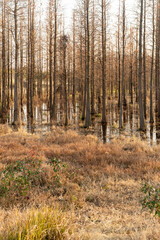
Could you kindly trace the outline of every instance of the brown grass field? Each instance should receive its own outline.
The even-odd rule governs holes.
[[[57,229],[64,228],[64,232],[61,237],[39,238],[40,239],[49,239],[102,240],[156,240],[160,239],[160,221],[147,210],[143,210],[140,201],[144,196],[141,189],[143,183],[148,182],[158,184],[160,180],[160,146],[150,147],[146,143],[134,138],[128,138],[122,137],[117,140],[113,140],[112,143],[102,144],[95,136],[84,136],[70,130],[66,131],[56,127],[52,132],[45,135],[31,135],[21,130],[14,132],[5,126],[0,126],[0,170],[3,171],[9,165],[14,163],[18,160],[22,161],[26,158],[30,157],[36,160],[41,160],[43,168],[40,180],[34,180],[33,188],[30,188],[26,195],[21,196],[11,191],[4,197],[0,197],[0,239],[22,239],[21,237],[16,238],[12,235],[19,231],[31,216],[33,211],[37,215],[40,213],[48,214],[46,218],[48,222],[54,215]],[[59,182],[52,176],[56,174],[47,163],[48,159],[54,159],[52,158],[61,159],[61,165],[66,165],[58,171]],[[33,235],[28,235],[27,240],[38,239],[33,237]],[[33,221],[32,225],[37,223]]]

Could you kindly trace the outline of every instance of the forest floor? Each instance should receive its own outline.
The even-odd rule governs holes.
[[[3,183],[8,184],[7,193],[3,195],[2,183],[0,183],[0,239],[15,239],[8,236],[11,231],[15,233],[17,231],[17,226],[25,220],[27,214],[34,209],[41,208],[48,206],[58,209],[62,212],[64,225],[65,223],[64,239],[87,240],[127,240],[131,239],[138,240],[149,240],[159,239],[160,233],[160,221],[146,210],[142,211],[142,207],[140,201],[144,196],[141,190],[142,184],[146,182],[157,184],[160,182],[160,146],[151,147],[139,139],[122,137],[104,145],[95,136],[84,136],[72,131],[65,131],[59,128],[55,128],[52,132],[44,135],[31,135],[21,130],[14,132],[5,126],[0,126],[0,171],[3,172]],[[23,162],[26,159],[31,159],[35,161],[41,161],[42,169],[39,173],[30,172],[30,176],[33,174],[30,185],[24,190],[20,182],[18,182],[15,189],[12,185],[13,176],[10,180],[5,171],[9,165],[13,167],[18,160]],[[26,193],[22,195],[22,188]],[[36,180],[36,174],[38,174],[38,180]]]

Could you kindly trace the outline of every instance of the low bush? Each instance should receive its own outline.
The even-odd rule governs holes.
[[[46,187],[44,188],[49,190],[52,186],[53,187],[59,186],[60,182],[61,159],[52,158],[48,159],[46,163],[50,166],[51,170],[51,176],[49,177],[46,173],[45,169],[43,166],[42,161],[38,160],[34,157],[28,157],[23,160],[19,160],[13,163],[6,165],[5,169],[1,170],[0,173],[0,198],[4,198],[10,202],[11,203],[12,201],[12,203],[16,200],[29,199],[29,197],[31,190],[35,187],[41,187],[45,186]],[[47,180],[50,179],[50,181]]]
[[[19,160],[14,163],[8,165],[4,170],[0,172],[0,197],[7,197],[5,196],[15,193],[13,194],[17,197],[21,196],[25,196],[34,184],[35,185],[38,180],[40,180],[40,173],[44,170],[42,169],[41,168],[41,161],[35,160],[31,158],[26,158],[25,160],[21,161]]]
[[[144,184],[143,188],[142,186],[142,191],[145,195],[144,199],[141,201],[143,209],[146,208],[148,208],[149,209],[151,213],[153,213],[159,217],[160,219],[160,188],[156,187],[153,186],[148,184]]]

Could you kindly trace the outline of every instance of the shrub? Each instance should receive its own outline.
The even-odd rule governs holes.
[[[144,185],[141,190],[142,190],[142,192],[146,195],[144,199],[141,201],[143,209],[146,208],[148,208],[149,209],[151,213],[153,213],[159,217],[160,219],[160,188],[157,188],[153,186],[148,184],[144,184]]]
[[[37,180],[40,180],[40,173],[42,172],[41,165],[41,161],[35,160],[31,158],[26,158],[25,160],[21,161],[19,160],[14,163],[8,165],[5,170],[1,171],[0,174],[0,197],[5,197],[9,194],[11,193],[15,195],[17,197],[21,196],[25,196],[34,184],[36,184]]]
[[[51,166],[54,172],[55,173],[54,178],[57,182],[60,182],[60,178],[59,171],[60,171],[62,167],[61,163],[63,162],[59,159],[53,158],[49,158],[48,162],[46,163]],[[66,167],[64,164],[63,167]]]
[[[3,198],[8,198],[9,202],[13,202],[14,200],[18,200],[22,198],[28,198],[29,194],[33,187],[47,185],[47,189],[51,189],[50,188],[52,184],[55,188],[55,184],[60,183],[60,176],[59,172],[61,169],[61,161],[60,159],[56,159],[54,158],[48,159],[47,164],[51,167],[53,171],[51,179],[56,181],[47,181],[48,176],[45,171],[45,170],[42,165],[42,162],[32,157],[29,157],[21,161],[19,160],[15,162],[8,165],[4,170],[0,171],[0,198],[5,197]]]

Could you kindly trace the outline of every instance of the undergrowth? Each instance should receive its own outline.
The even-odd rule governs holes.
[[[140,141],[136,137],[128,138],[124,136],[117,139],[113,139],[111,143],[103,144],[94,136],[84,136],[72,131],[65,131],[61,128],[53,128],[52,132],[43,136],[39,135],[33,135],[22,132],[8,133],[0,137],[0,240],[41,239],[70,239],[74,240],[91,239],[97,240],[102,239],[159,239],[160,233],[160,222],[148,212],[148,208],[158,215],[158,206],[159,202],[157,192],[158,187],[149,188],[144,189],[143,196],[140,190],[142,182],[152,182],[158,186],[160,175],[159,171],[160,167],[160,146],[149,147],[147,143]],[[75,227],[72,236],[66,235],[71,232],[70,223]],[[141,212],[142,207],[140,203],[141,198],[144,198],[143,206],[145,210]],[[62,211],[56,210],[51,207],[58,205]],[[67,164],[67,169],[64,169],[64,163]],[[46,207],[40,209],[44,204]],[[32,151],[32,156],[28,155]],[[59,216],[58,221],[56,216]]]

